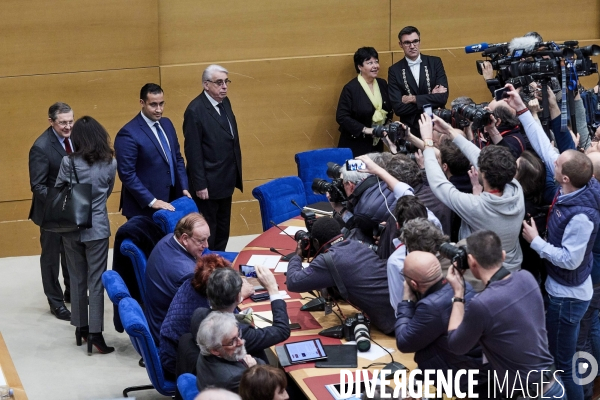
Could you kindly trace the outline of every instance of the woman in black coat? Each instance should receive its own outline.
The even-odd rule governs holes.
[[[354,55],[354,62],[356,70],[359,75],[344,86],[337,106],[336,120],[339,125],[340,136],[338,148],[351,148],[354,157],[376,151],[383,151],[383,144],[380,139],[375,145],[372,134],[373,126],[385,124],[392,120],[392,107],[389,99],[387,82],[383,79],[377,77],[379,70],[378,53],[373,47],[362,47]]]

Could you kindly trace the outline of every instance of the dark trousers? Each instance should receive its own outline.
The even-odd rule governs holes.
[[[41,274],[44,292],[51,307],[54,308],[64,305],[63,291],[59,282],[59,276],[60,269],[61,265],[65,288],[65,292],[70,291],[70,281],[64,249],[61,235],[57,233],[46,231],[40,228],[40,235],[41,253],[40,260]]]
[[[208,240],[210,250],[217,251],[225,251],[228,242],[230,231],[231,208],[232,202],[232,196],[222,199],[214,199],[202,200],[194,196],[194,200],[200,213],[205,217],[210,229],[210,236]]]

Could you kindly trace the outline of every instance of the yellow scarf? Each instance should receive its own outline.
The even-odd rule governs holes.
[[[361,74],[358,74],[358,80],[368,97],[371,102],[375,108],[375,111],[372,118],[373,125],[381,125],[386,121],[387,111],[382,109],[383,102],[378,83],[376,79],[374,79],[373,84],[373,91],[372,93],[366,81]]]

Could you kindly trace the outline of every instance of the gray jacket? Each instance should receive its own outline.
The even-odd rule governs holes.
[[[116,171],[116,159],[112,159],[111,163],[101,162],[97,162],[90,166],[87,162],[80,157],[74,157],[76,171],[79,179],[79,183],[92,183],[92,227],[76,232],[72,232],[61,234],[68,239],[84,242],[108,238],[111,234],[106,204],[114,186]],[[71,161],[69,156],[63,158],[56,182],[57,187],[69,181],[69,175],[71,168]]]

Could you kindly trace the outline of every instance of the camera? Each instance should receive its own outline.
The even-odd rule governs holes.
[[[387,131],[387,137],[391,142],[395,142],[399,139],[404,139],[406,136],[406,127],[399,122],[392,122],[386,125],[378,125],[374,127],[372,133],[373,137],[380,138],[385,137]]]
[[[316,250],[313,247],[312,242],[312,238],[311,233],[303,230],[300,230],[295,233],[294,238],[296,242],[300,242],[300,244],[302,251],[302,258],[308,258],[312,254],[316,254]]]
[[[358,313],[353,316],[347,317],[342,326],[343,328],[344,338],[348,341],[356,341],[358,350],[362,352],[369,350],[371,346],[370,341],[370,321],[363,313]]]
[[[331,183],[324,179],[316,178],[313,180],[312,187],[313,192],[319,194],[324,194],[329,193],[330,201],[337,203],[341,203],[347,201],[347,197],[345,191],[341,175],[344,168],[340,165],[329,161],[327,164],[327,176],[333,179]]]
[[[453,111],[455,115],[465,118],[467,120],[472,122],[471,127],[473,131],[479,130],[491,122],[491,118],[492,112],[483,108],[483,107],[471,105],[463,105],[465,104],[453,107]]]
[[[444,109],[437,109],[433,111],[433,114],[437,116],[446,122],[452,125],[453,128],[462,129],[470,125],[470,121],[460,115],[457,114],[454,108],[452,110]]]
[[[451,260],[452,263],[456,263],[456,267],[460,270],[466,270],[470,268],[467,261],[467,250],[466,246],[455,246],[449,243],[444,243],[440,245],[439,250],[440,255],[447,259]]]

